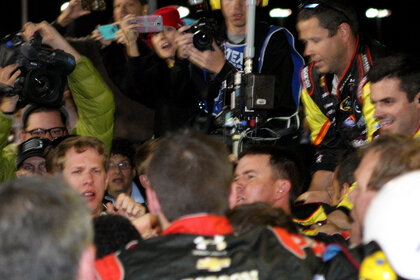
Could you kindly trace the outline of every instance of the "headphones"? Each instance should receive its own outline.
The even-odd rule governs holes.
[[[221,9],[221,0],[210,0],[210,3],[212,10],[216,10]],[[261,6],[264,7],[268,5],[269,0],[262,0]]]

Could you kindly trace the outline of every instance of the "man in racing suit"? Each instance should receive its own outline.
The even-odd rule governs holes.
[[[131,249],[127,248],[117,253],[105,257],[95,262],[99,279],[241,279],[311,279],[322,268],[319,256],[324,249],[324,245],[299,235],[289,233],[285,229],[260,226],[241,234],[235,234],[226,217],[220,216],[228,206],[228,196],[232,173],[232,168],[226,148],[222,143],[208,136],[194,132],[180,132],[169,137],[161,139],[148,164],[148,175],[151,185],[146,188],[150,211],[157,216],[163,232],[162,236],[150,239],[139,243]]]
[[[299,37],[305,44],[304,56],[310,56],[310,63],[304,67],[301,73],[302,83],[302,92],[301,96],[305,111],[307,122],[311,130],[311,141],[316,148],[314,173],[309,190],[325,190],[332,182],[334,168],[337,164],[337,157],[340,151],[359,147],[367,142],[372,132],[376,122],[373,116],[374,108],[370,102],[368,81],[366,75],[372,65],[374,60],[384,49],[376,42],[370,42],[358,33],[358,26],[356,14],[352,8],[342,1],[334,1],[327,0],[303,6],[298,16],[297,27]]]

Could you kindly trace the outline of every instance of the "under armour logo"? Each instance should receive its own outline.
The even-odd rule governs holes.
[[[202,236],[196,237],[194,240],[195,245],[196,243],[196,249],[201,250],[207,250],[209,246],[215,247],[217,251],[222,251],[226,249],[227,245],[224,239],[224,236],[219,235],[215,235],[212,239],[206,239]]]

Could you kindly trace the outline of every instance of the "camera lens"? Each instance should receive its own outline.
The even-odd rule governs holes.
[[[193,43],[196,48],[201,51],[212,49],[211,48],[213,38],[212,35],[204,30],[199,30],[201,31],[196,32],[193,37]]]
[[[34,72],[32,78],[32,83],[33,95],[38,97],[41,98],[45,97],[50,94],[51,88],[50,80],[46,73],[39,71]]]
[[[43,69],[37,69],[27,74],[24,90],[23,88],[23,94],[28,102],[34,104],[39,104],[49,106],[57,106],[61,104],[63,93],[62,94],[63,88],[62,77],[56,73]]]

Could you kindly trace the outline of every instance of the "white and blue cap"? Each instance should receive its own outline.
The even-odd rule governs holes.
[[[395,272],[401,277],[409,279],[420,279],[420,224],[419,220],[420,210],[420,205],[419,201],[420,193],[420,171],[413,171],[398,177],[388,182],[378,193],[372,201],[367,212],[364,223],[363,242],[366,244],[372,241],[376,241],[382,249]]]

